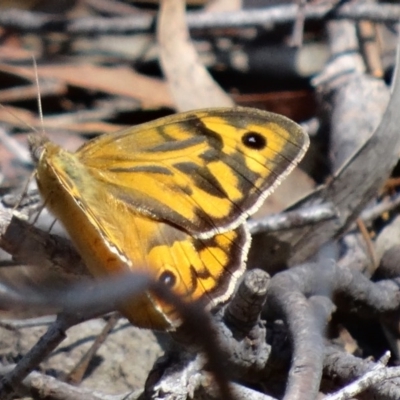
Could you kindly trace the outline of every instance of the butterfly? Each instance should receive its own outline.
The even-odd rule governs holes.
[[[207,109],[180,113],[114,133],[101,135],[85,144],[74,153],[65,150],[50,141],[43,135],[32,135],[29,140],[32,155],[37,164],[36,178],[40,192],[48,208],[62,223],[93,276],[102,277],[133,271],[149,274],[153,279],[165,285],[185,301],[202,301],[208,310],[229,300],[239,278],[243,274],[250,241],[244,222],[247,217],[256,211],[265,199],[302,158],[309,144],[308,136],[299,125],[283,116],[251,108],[237,107]],[[154,292],[148,291],[120,305],[121,312],[137,327],[161,330],[175,330],[182,322],[174,307],[164,302]]]

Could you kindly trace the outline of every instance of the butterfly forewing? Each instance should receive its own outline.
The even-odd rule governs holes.
[[[195,235],[206,237],[238,226],[248,214],[254,211],[264,198],[294,166],[303,155],[308,144],[307,135],[294,123],[284,117],[263,111],[241,108],[231,109],[213,109],[186,113],[162,119],[117,133],[104,135],[82,147],[76,154],[94,178],[107,185],[115,197],[131,205],[133,209],[161,221],[168,221]]]

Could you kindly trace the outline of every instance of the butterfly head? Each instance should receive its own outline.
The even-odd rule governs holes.
[[[43,134],[33,134],[28,137],[28,143],[30,152],[33,160],[35,164],[38,164],[41,158],[45,151],[46,145],[50,143],[49,139]]]

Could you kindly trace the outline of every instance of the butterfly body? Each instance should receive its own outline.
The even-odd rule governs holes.
[[[31,149],[38,159],[37,182],[46,205],[63,224],[93,276],[104,276],[133,270],[146,273],[169,286],[186,301],[203,301],[209,308],[229,298],[239,277],[243,272],[249,244],[249,238],[243,223],[244,219],[258,208],[263,200],[302,157],[308,144],[308,137],[295,123],[281,116],[247,108],[211,109],[179,114],[112,134],[103,135],[87,143],[76,152],[71,153],[46,140],[31,139]],[[121,311],[137,326],[156,329],[174,329],[180,322],[175,310],[161,301],[153,293],[147,292],[121,305]]]

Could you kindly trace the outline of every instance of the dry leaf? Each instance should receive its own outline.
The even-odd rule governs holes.
[[[162,0],[157,29],[157,36],[160,47],[160,56],[162,68],[168,82],[176,107],[177,111],[184,111],[201,108],[216,107],[227,107],[234,106],[234,102],[214,80],[200,61],[197,53],[191,41],[185,18],[185,1],[181,0]]]

